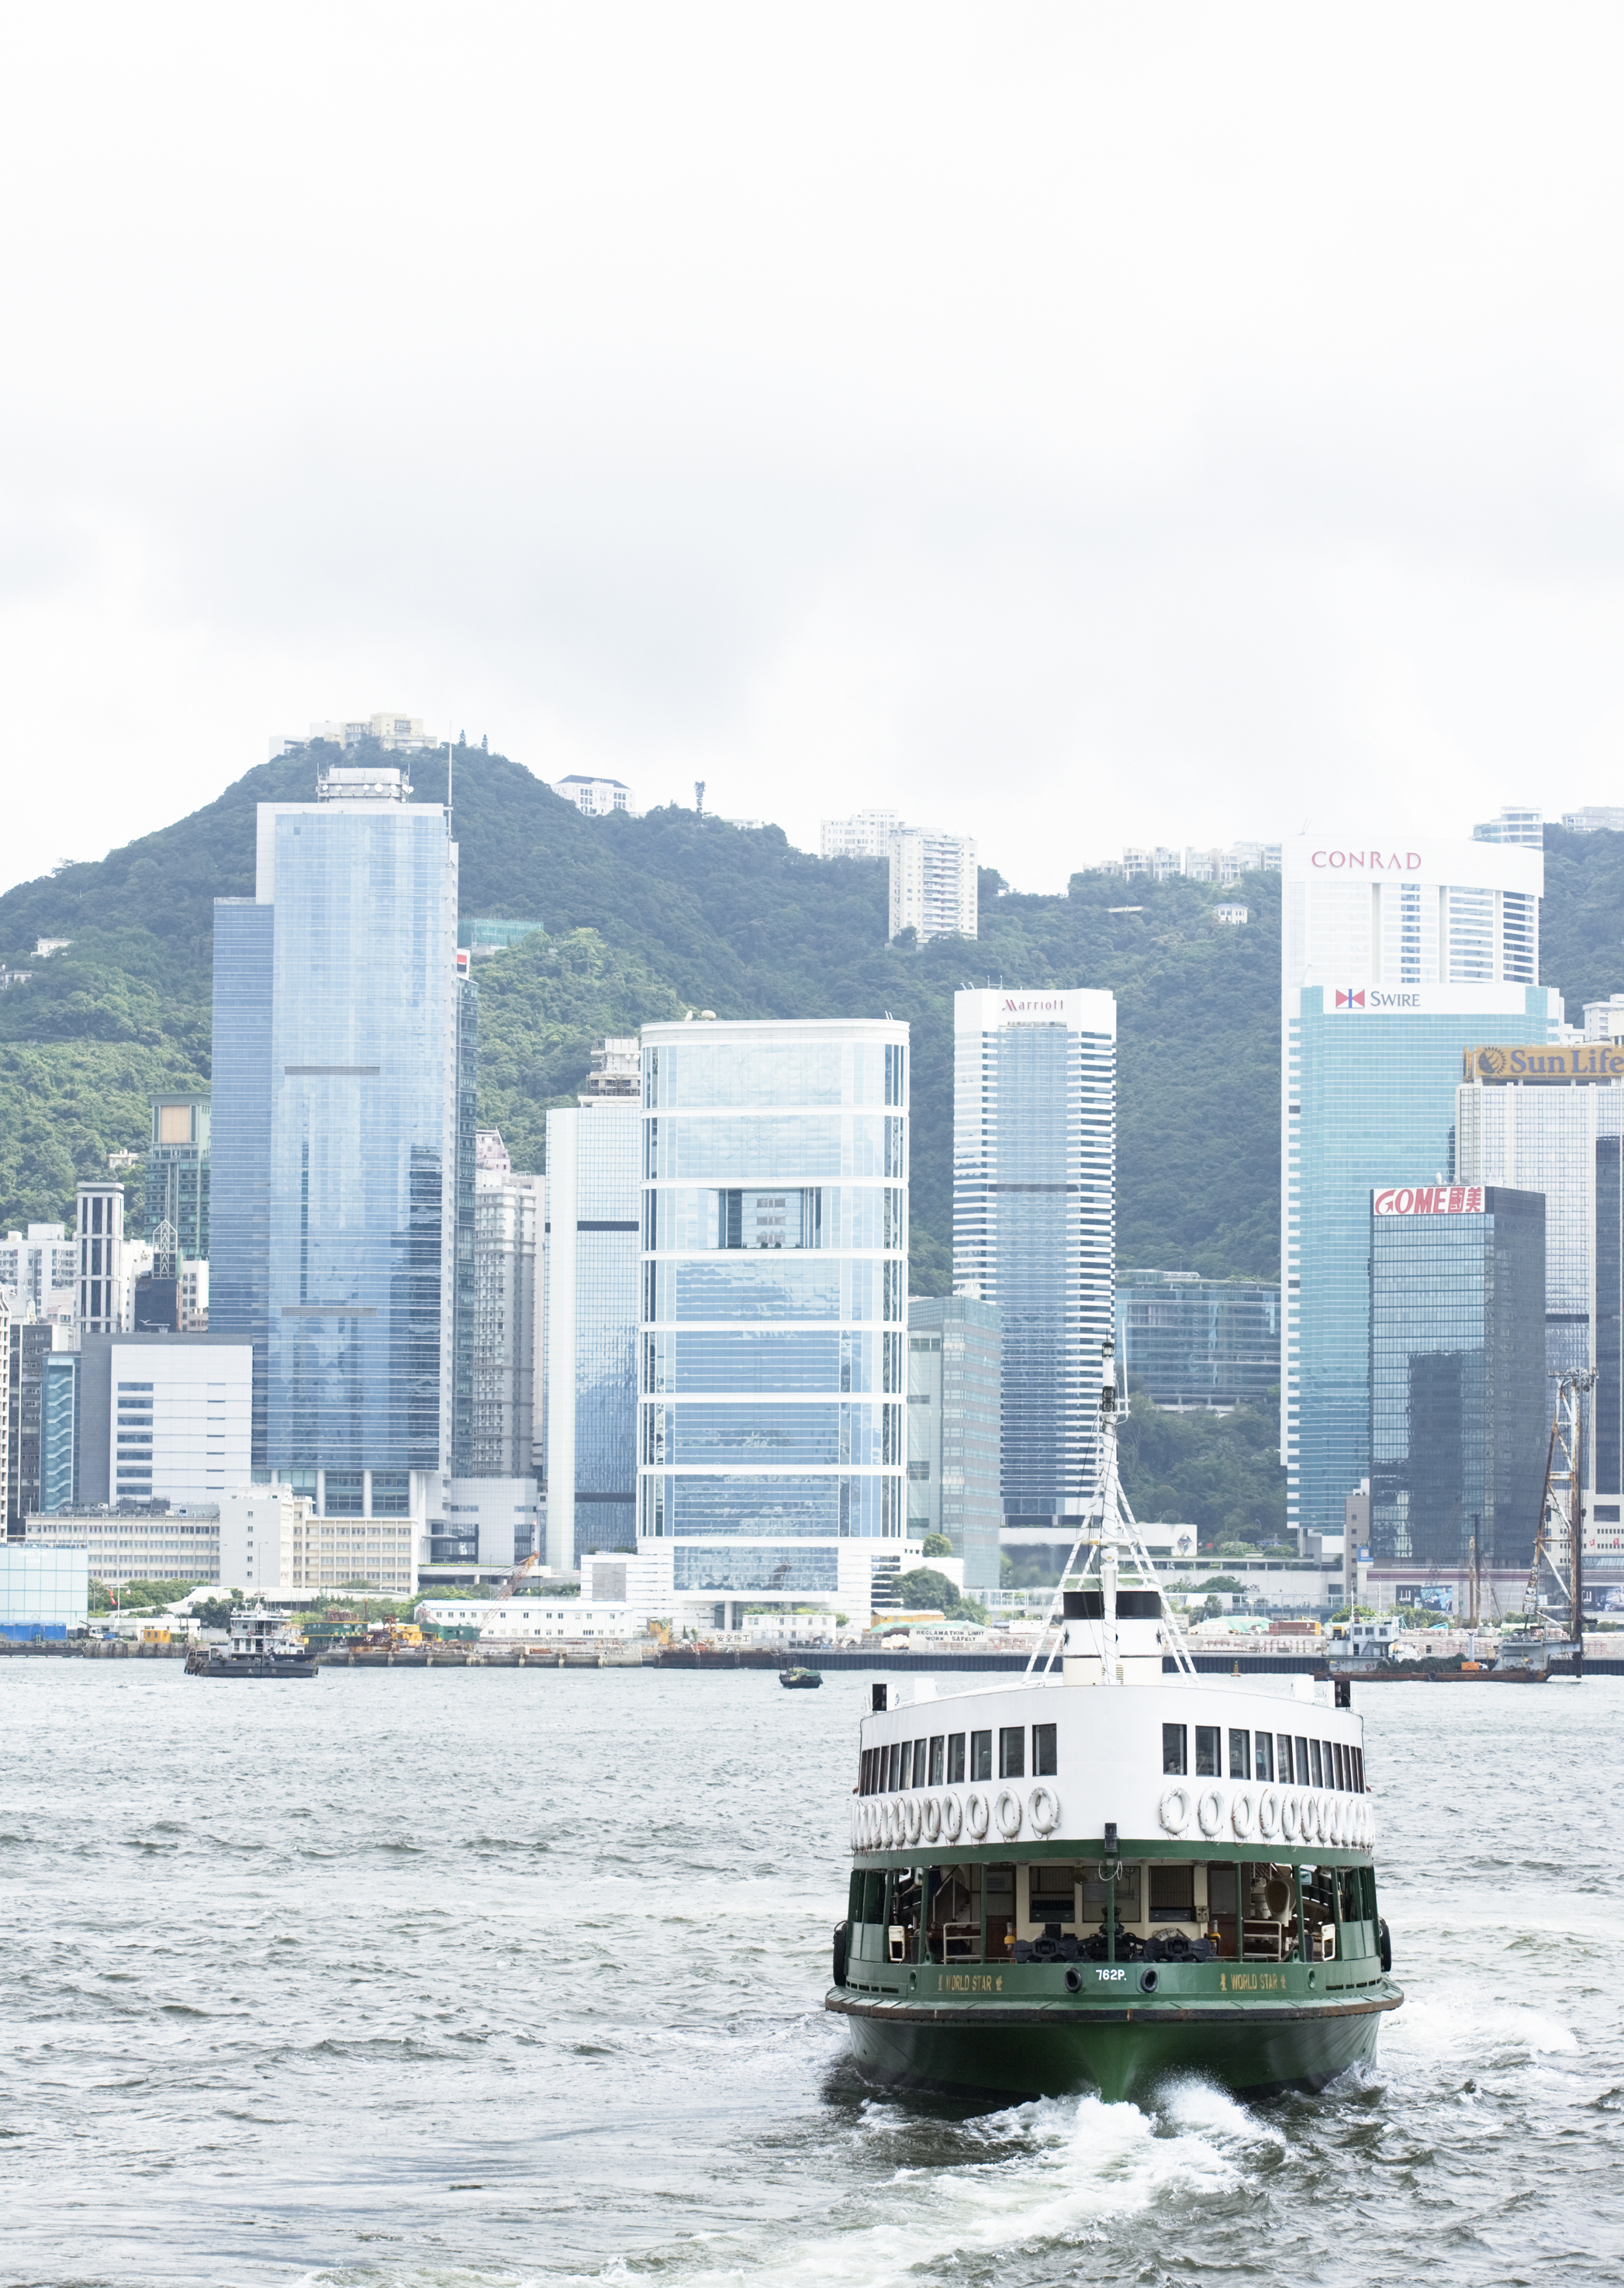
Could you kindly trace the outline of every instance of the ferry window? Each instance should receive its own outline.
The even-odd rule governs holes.
[[[1153,1862],[1150,1870],[1149,1918],[1153,1923],[1160,1920],[1194,1921],[1194,1869],[1192,1864],[1165,1864]]]
[[[1342,1871],[1339,1879],[1340,1895],[1338,1903],[1340,1919],[1345,1923],[1356,1923],[1364,1920],[1359,1869],[1351,1868]]]
[[[1351,1752],[1354,1763],[1354,1779],[1355,1791],[1363,1793],[1365,1790],[1362,1749],[1355,1747]]]
[[[1335,1790],[1338,1784],[1335,1762],[1333,1744],[1327,1741],[1323,1744],[1324,1749],[1323,1762],[1325,1788]]]
[[[1250,1758],[1250,1735],[1248,1730],[1231,1728],[1229,1735],[1229,1776],[1232,1779],[1248,1779],[1251,1778]]]
[[[1346,1791],[1348,1784],[1344,1751],[1341,1742],[1334,1744],[1335,1765],[1335,1784],[1338,1790]]]
[[[864,1875],[865,1893],[860,1919],[867,1923],[878,1924],[883,1920],[886,1877],[883,1871],[870,1871]]]
[[[1316,1789],[1324,1785],[1320,1743],[1317,1739],[1309,1743],[1311,1760],[1311,1784]]]
[[[1075,1921],[1074,1868],[1067,1863],[1041,1863],[1031,1865],[1028,1871],[1028,1919],[1034,1925],[1064,1924]]]
[[[902,1744],[894,1742],[890,1744],[888,1753],[887,1791],[896,1791],[899,1783],[899,1767]]]
[[[1277,1776],[1283,1784],[1293,1784],[1295,1776],[1292,1740],[1290,1736],[1277,1736]]]
[[[929,1784],[932,1788],[942,1784],[944,1775],[944,1752],[945,1741],[943,1736],[935,1736],[930,1741]]]
[[[948,1784],[963,1784],[965,1776],[965,1736],[962,1734],[948,1736]]]
[[[1196,1750],[1196,1776],[1222,1777],[1221,1757],[1221,1732],[1218,1727],[1198,1726],[1195,1732]]]
[[[848,1904],[848,1920],[854,1924],[863,1920],[862,1908],[867,1878],[862,1871],[854,1870],[850,1879]]]
[[[1238,1871],[1234,1863],[1214,1863],[1208,1864],[1207,1876],[1208,1892],[1208,1919],[1221,1958],[1238,1958],[1240,1950]]]
[[[1309,1744],[1305,1737],[1298,1736],[1295,1742],[1295,1778],[1297,1785],[1305,1786],[1311,1784]]]
[[[970,1734],[971,1781],[987,1781],[992,1777],[992,1735],[990,1729]]]
[[[923,1787],[925,1781],[927,1752],[927,1740],[921,1738],[913,1743],[911,1775],[908,1784],[913,1787]]]
[[[1364,1903],[1363,1919],[1374,1922],[1377,1919],[1377,1911],[1374,1873],[1373,1868],[1366,1867],[1359,1870],[1363,1889]]]
[[[1052,1724],[1033,1726],[1033,1773],[1035,1777],[1052,1776],[1058,1775],[1058,1727]]]
[[[1274,1776],[1272,1769],[1272,1736],[1260,1730],[1256,1736],[1256,1778],[1261,1782],[1271,1782]]]
[[[1000,1728],[1000,1776],[1005,1778],[1020,1778],[1025,1776],[1025,1727],[1017,1726]]]
[[[1163,1741],[1163,1774],[1184,1776],[1187,1769],[1187,1729],[1184,1725],[1165,1723],[1162,1727]]]
[[[984,1871],[984,1889],[986,1910],[986,1952],[988,1961],[1012,1954],[1015,1929],[1015,1871],[1013,1865],[987,1865]]]

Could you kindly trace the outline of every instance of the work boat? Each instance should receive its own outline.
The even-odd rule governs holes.
[[[902,1686],[877,1685],[861,1730],[848,1917],[836,1931],[829,2010],[844,2014],[860,2068],[876,2081],[1006,2099],[1095,2089],[1112,2101],[1138,2093],[1171,2072],[1199,2071],[1240,2093],[1317,2088],[1374,2054],[1381,2014],[1400,2005],[1373,1866],[1374,1822],[1360,1725],[1346,1682],[1197,1676],[1117,1479],[1114,1362],[1105,1346],[1096,1502],[1067,1562],[1045,1633],[1024,1678],[939,1693],[925,1678],[905,1706]]]

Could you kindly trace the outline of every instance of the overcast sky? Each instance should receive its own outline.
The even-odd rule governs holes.
[[[1623,19],[1616,8],[1010,5],[420,4],[117,5],[11,13],[0,191],[4,328],[0,632],[5,883],[105,848],[194,807],[312,719],[397,708],[498,746],[544,776],[602,770],[661,800],[772,819],[814,849],[819,817],[875,803],[978,838],[982,861],[1035,890],[1129,841],[1277,837],[1315,811],[1456,833],[1504,803],[1624,802]]]

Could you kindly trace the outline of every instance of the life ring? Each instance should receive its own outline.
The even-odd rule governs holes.
[[[869,1847],[871,1830],[871,1812],[869,1805],[865,1802],[860,1802],[857,1810],[855,1825],[857,1847],[860,1851],[866,1851]]]
[[[1221,1788],[1214,1786],[1201,1791],[1197,1801],[1196,1815],[1202,1834],[1208,1839],[1215,1838],[1223,1829],[1227,1807],[1226,1799]]]
[[[1280,1792],[1271,1785],[1265,1785],[1259,1791],[1257,1814],[1260,1834],[1266,1839],[1274,1838],[1279,1829],[1280,1817]]]
[[[931,1795],[925,1798],[922,1808],[922,1822],[924,1839],[933,1844],[939,1839],[941,1826],[940,1807],[937,1798]]]
[[[978,1791],[971,1790],[965,1800],[965,1826],[971,1839],[978,1842],[986,1839],[990,1815],[990,1807],[986,1798]]]
[[[915,1845],[920,1840],[922,1823],[922,1806],[918,1797],[910,1795],[903,1800],[902,1813],[905,1839],[908,1845]]]
[[[891,1848],[900,1847],[905,1837],[905,1814],[900,1798],[892,1798],[887,1805],[887,1840]]]
[[[943,1831],[949,1841],[958,1841],[963,1829],[963,1810],[957,1794],[949,1792],[943,1797],[941,1803],[941,1817]]]
[[[999,1831],[1005,1840],[1013,1840],[1019,1832],[1023,1821],[1023,1807],[1018,1791],[1005,1787],[999,1792],[995,1806],[995,1817]]]
[[[1329,1827],[1328,1806],[1327,1798],[1322,1794],[1315,1798],[1314,1807],[1315,1831],[1316,1839],[1322,1843],[1328,1839]]]
[[[1281,1811],[1281,1833],[1286,1841],[1295,1841],[1300,1834],[1301,1815],[1300,1799],[1295,1791],[1288,1791],[1282,1796]]]
[[[1255,1816],[1255,1802],[1250,1788],[1243,1787],[1235,1791],[1231,1802],[1231,1822],[1233,1831],[1237,1838],[1244,1839],[1251,1836]]]
[[[1163,1829],[1171,1835],[1182,1835],[1187,1828],[1192,1815],[1192,1807],[1189,1790],[1176,1784],[1164,1790],[1159,1804],[1159,1819]]]
[[[1027,1811],[1034,1830],[1039,1836],[1048,1836],[1061,1822],[1061,1809],[1058,1795],[1053,1789],[1042,1784],[1033,1788],[1028,1798]]]
[[[1333,1799],[1330,1818],[1331,1842],[1338,1847],[1343,1847],[1348,1841],[1348,1807],[1339,1799]]]

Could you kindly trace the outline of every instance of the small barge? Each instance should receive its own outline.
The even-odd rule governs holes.
[[[847,1918],[836,1929],[828,2009],[844,2017],[859,2068],[877,2082],[1006,2100],[1095,2089],[1112,2101],[1139,2093],[1168,2072],[1198,2070],[1243,2093],[1317,2088],[1374,2055],[1381,2016],[1401,2004],[1373,1866],[1375,1827],[1359,1720],[1346,1682],[1196,1676],[1116,1479],[1113,1362],[1107,1344],[1101,1404],[1099,1496],[1065,1572],[1046,1669],[939,1695],[926,1678],[904,1706],[900,1686],[879,1684],[860,1730]]]
[[[185,1673],[207,1677],[291,1678],[313,1677],[317,1672],[316,1660],[305,1641],[283,1616],[268,1612],[263,1604],[234,1607],[230,1617],[227,1644],[196,1645],[188,1652]]]

